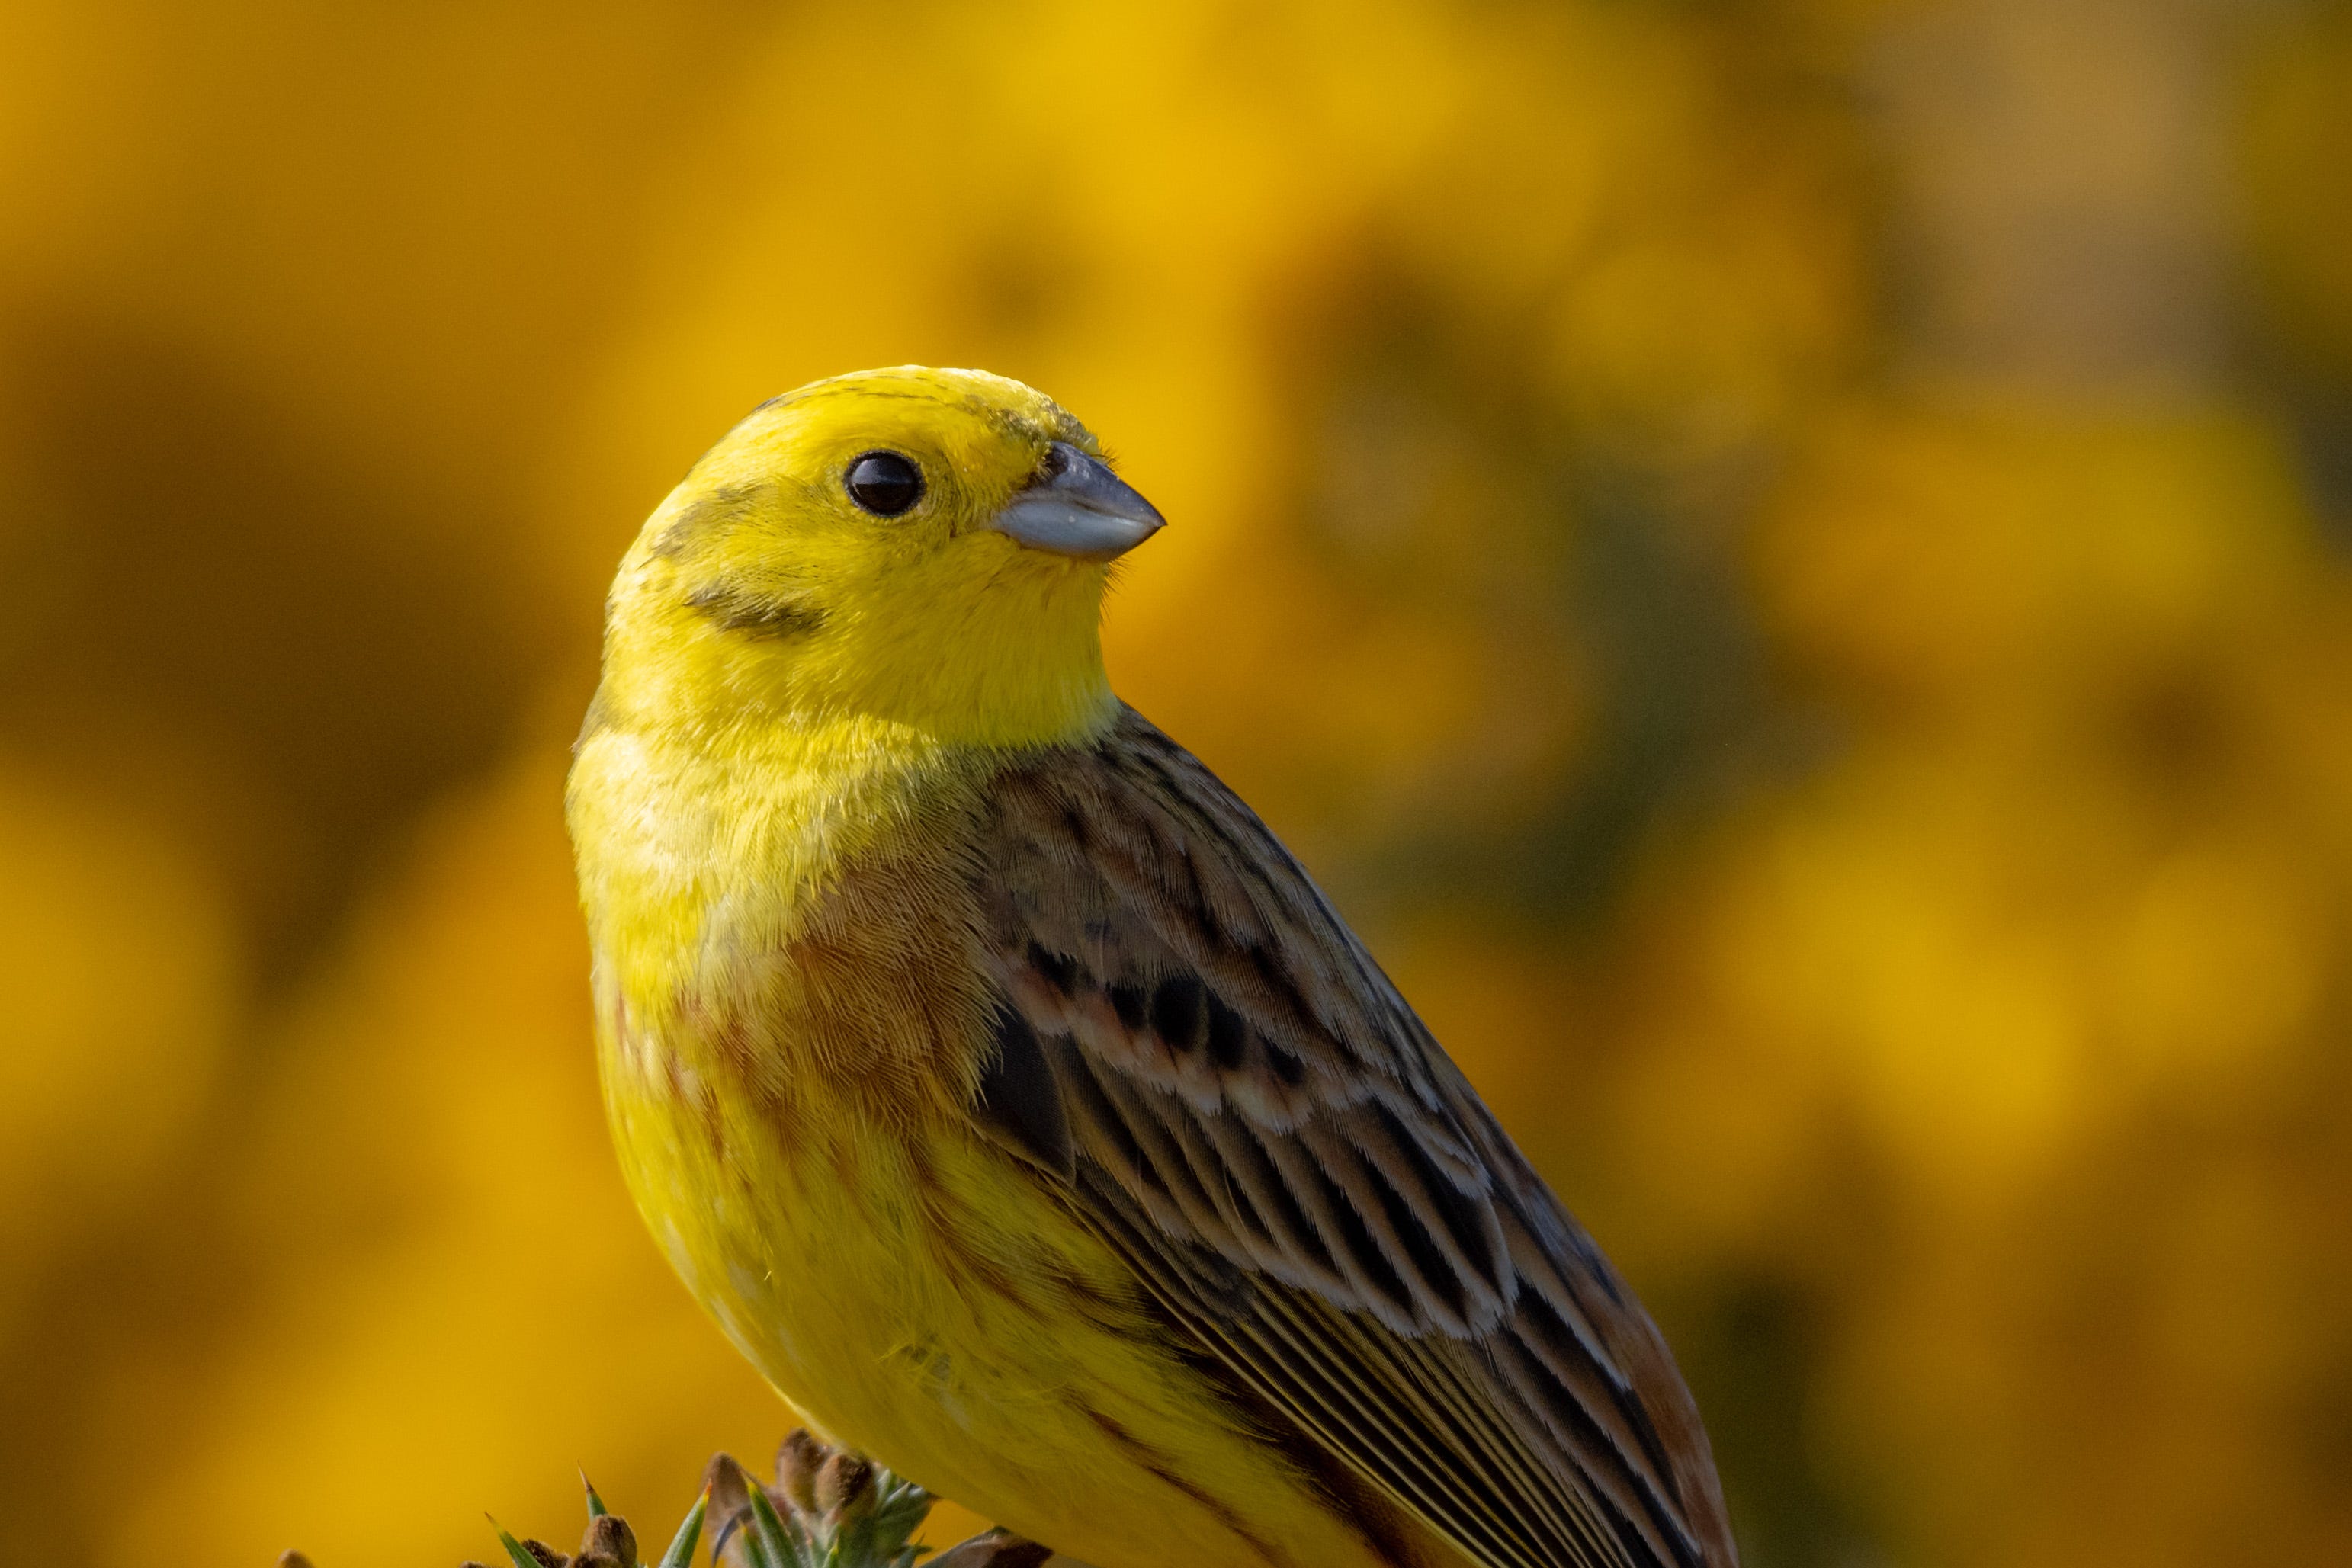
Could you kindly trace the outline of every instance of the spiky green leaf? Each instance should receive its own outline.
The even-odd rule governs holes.
[[[658,1568],[688,1568],[699,1540],[709,1500],[709,1494],[707,1487],[692,1507],[659,1563]]]
[[[544,1568],[541,1562],[530,1552],[513,1534],[499,1524],[495,1518],[486,1515],[497,1532],[501,1544],[515,1568]]]
[[[749,1503],[751,1521],[750,1538],[762,1548],[772,1568],[797,1568],[805,1559],[806,1538],[795,1521],[789,1526],[777,1513],[764,1489],[755,1484],[751,1489]]]

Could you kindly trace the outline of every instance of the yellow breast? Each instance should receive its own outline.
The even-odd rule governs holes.
[[[791,1393],[808,1383],[794,1369],[842,1360],[841,1334],[887,1335],[871,1313],[845,1325],[824,1322],[834,1290],[795,1305],[783,1297],[820,1271],[854,1278],[867,1240],[904,1260],[924,1227],[921,1151],[949,1132],[977,1073],[983,1009],[951,848],[971,793],[962,771],[912,738],[845,728],[836,734],[776,733],[758,750],[712,751],[609,728],[583,737],[570,805],[594,961],[604,1082],[617,1146],[633,1188],[675,1265],[756,1362]]]
[[[1301,1496],[1298,1483],[1179,1364],[1126,1267],[977,1127],[968,1111],[983,1060],[992,1003],[975,946],[969,843],[982,768],[870,735],[836,737],[825,767],[803,753],[722,760],[606,730],[583,740],[570,804],[593,952],[604,1096],[625,1175],[655,1235],[679,1273],[735,1343],[812,1425],[937,1490],[1102,1568],[1184,1568],[1225,1562],[1339,1568],[1369,1563],[1360,1537]]]

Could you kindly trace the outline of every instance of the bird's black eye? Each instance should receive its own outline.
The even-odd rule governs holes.
[[[910,458],[894,451],[877,450],[861,455],[851,462],[844,480],[850,497],[864,509],[881,516],[895,517],[905,513],[921,500],[925,486],[921,471]]]

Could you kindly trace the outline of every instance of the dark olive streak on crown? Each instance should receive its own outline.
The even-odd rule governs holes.
[[[895,451],[879,449],[865,453],[851,461],[843,479],[849,496],[860,507],[879,517],[901,516],[921,501],[926,486],[920,468],[909,458]]]

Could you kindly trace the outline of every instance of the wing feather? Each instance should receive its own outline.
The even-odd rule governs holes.
[[[1299,1428],[1488,1568],[1729,1568],[1736,1562],[1704,1433],[1656,1331],[1305,873],[1245,806],[1181,748],[1130,711],[1098,746],[1047,752],[1007,769],[991,789],[980,852],[986,943],[1009,1014],[981,1105],[1071,1206],[1126,1259],[1168,1318]]]

